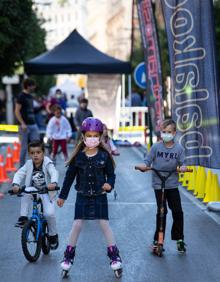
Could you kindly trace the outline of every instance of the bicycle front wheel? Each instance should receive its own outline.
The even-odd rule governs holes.
[[[48,227],[47,222],[43,222],[42,227],[43,234],[42,239],[42,250],[45,255],[49,254],[50,250],[50,245],[49,238]]]
[[[37,223],[33,221],[29,220],[24,226],[22,230],[22,234],[21,238],[22,248],[24,255],[28,261],[33,262],[37,261],[37,260],[39,257],[41,252],[41,248],[42,242],[41,234],[39,234],[39,238],[37,238]]]

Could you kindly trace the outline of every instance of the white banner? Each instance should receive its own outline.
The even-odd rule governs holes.
[[[88,108],[92,110],[94,117],[98,118],[107,125],[108,129],[118,130],[120,114],[120,98],[121,92],[120,94],[121,76],[119,75],[94,75],[90,74],[88,77],[88,85],[87,83],[89,104]]]

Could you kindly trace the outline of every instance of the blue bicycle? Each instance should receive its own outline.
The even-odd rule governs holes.
[[[32,215],[29,219],[25,224],[22,230],[21,240],[22,248],[24,255],[29,262],[35,262],[39,258],[41,251],[46,255],[50,253],[50,246],[48,229],[48,225],[46,220],[43,214],[43,207],[41,199],[36,196],[39,194],[44,194],[49,192],[47,188],[39,191],[36,187],[25,187],[25,186],[20,189],[18,196],[22,193],[32,194],[33,198],[33,206]],[[14,194],[12,189],[9,192],[11,195]],[[57,187],[54,190],[58,191],[61,188]]]

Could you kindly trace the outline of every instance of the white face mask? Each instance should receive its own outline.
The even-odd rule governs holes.
[[[100,138],[98,137],[86,137],[84,140],[84,142],[87,148],[88,147],[90,149],[96,148],[99,144],[100,142]]]
[[[170,133],[161,133],[161,137],[164,142],[166,143],[172,141],[174,139],[174,135]]]

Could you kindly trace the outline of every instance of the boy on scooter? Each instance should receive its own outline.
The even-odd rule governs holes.
[[[136,166],[136,170],[137,169],[143,172],[147,171],[151,169],[151,167],[159,171],[173,171],[180,167],[178,171],[184,172],[188,169],[184,166],[183,167],[185,157],[184,148],[177,142],[175,142],[174,138],[176,134],[176,124],[173,120],[169,119],[162,122],[161,129],[161,141],[154,144],[151,148],[149,153],[146,157],[144,161],[145,165]],[[164,193],[163,230],[163,236],[165,235],[166,221],[167,207],[167,203],[172,213],[173,223],[171,233],[171,239],[177,241],[177,249],[179,253],[184,253],[186,252],[183,229],[184,223],[183,213],[182,209],[181,200],[178,188],[179,183],[178,180],[178,175],[177,171],[170,175],[166,182],[165,187]],[[153,246],[153,250],[158,247],[158,238],[160,227],[160,213],[162,197],[161,180],[153,170],[152,177],[152,185],[154,189],[157,205],[156,226],[156,230],[154,235]],[[168,172],[163,172],[159,174],[166,176]]]

